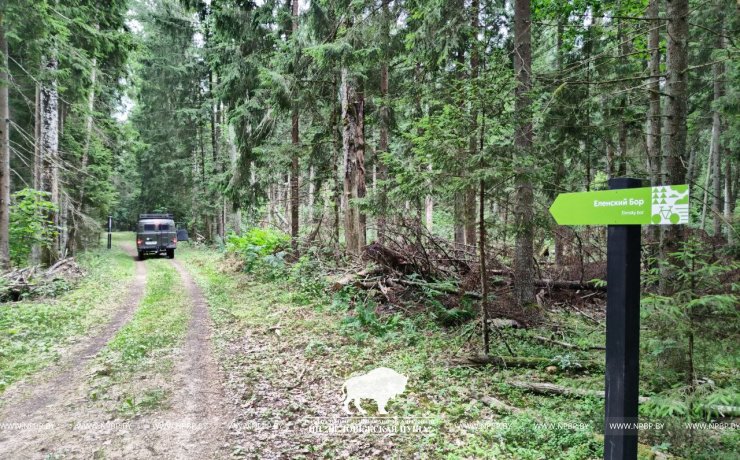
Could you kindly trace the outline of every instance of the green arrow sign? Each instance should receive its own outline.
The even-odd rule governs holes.
[[[549,210],[557,223],[562,225],[666,225],[687,224],[689,220],[689,185],[674,185],[653,187],[625,189],[591,192],[559,194]]]

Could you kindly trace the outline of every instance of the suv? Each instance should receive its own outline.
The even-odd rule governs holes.
[[[168,258],[173,259],[179,236],[182,241],[188,241],[187,232],[183,230],[178,231],[175,224],[173,214],[140,214],[136,231],[137,235],[136,240],[139,260],[143,260],[146,254],[155,254],[166,253]]]

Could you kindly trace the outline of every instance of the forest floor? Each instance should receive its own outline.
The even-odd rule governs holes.
[[[548,357],[567,372],[551,374],[543,368],[531,369],[458,366],[455,362],[481,348],[472,322],[454,327],[441,326],[433,314],[399,310],[383,318],[357,316],[342,296],[311,296],[287,282],[259,280],[232,269],[218,251],[178,248],[175,261],[162,258],[134,261],[130,233],[115,235],[115,249],[94,259],[90,277],[77,289],[52,302],[20,302],[0,318],[0,325],[15,324],[14,332],[0,326],[0,378],[5,389],[0,406],[0,459],[199,459],[222,458],[287,459],[300,458],[597,459],[602,457],[603,400],[596,397],[574,398],[535,395],[516,388],[512,381],[553,383],[583,389],[603,389],[603,371],[578,370],[578,362],[603,359],[603,351],[565,350],[534,340],[534,336],[558,332],[557,338],[586,347],[603,345],[604,331],[597,312],[587,318],[568,309],[550,317],[542,330],[503,330],[519,357]],[[408,377],[405,391],[387,404],[389,415],[380,417],[372,399],[361,402],[368,415],[361,418],[353,406],[351,416],[344,415],[342,385],[347,379],[384,365]],[[641,433],[641,458],[666,458],[659,447],[669,434]],[[737,432],[696,434],[716,438],[715,446],[730,446],[722,458],[731,459]],[[492,355],[508,355],[503,343],[494,333]],[[491,407],[489,396],[510,405],[509,409]]]

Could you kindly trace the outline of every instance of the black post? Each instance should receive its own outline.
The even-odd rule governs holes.
[[[111,250],[112,242],[112,233],[111,235],[112,229],[112,216],[108,216],[108,235],[107,248]]]
[[[637,433],[639,385],[639,338],[641,225],[608,225],[607,257],[606,366],[605,439],[604,460],[636,460],[638,443]],[[617,178],[608,180],[610,189],[624,189],[641,187],[641,180],[630,178]]]

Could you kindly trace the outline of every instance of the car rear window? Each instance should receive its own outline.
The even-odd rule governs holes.
[[[170,230],[170,228],[169,224],[160,224],[160,231],[166,231]]]
[[[144,231],[155,231],[155,225],[153,224],[144,224]]]

